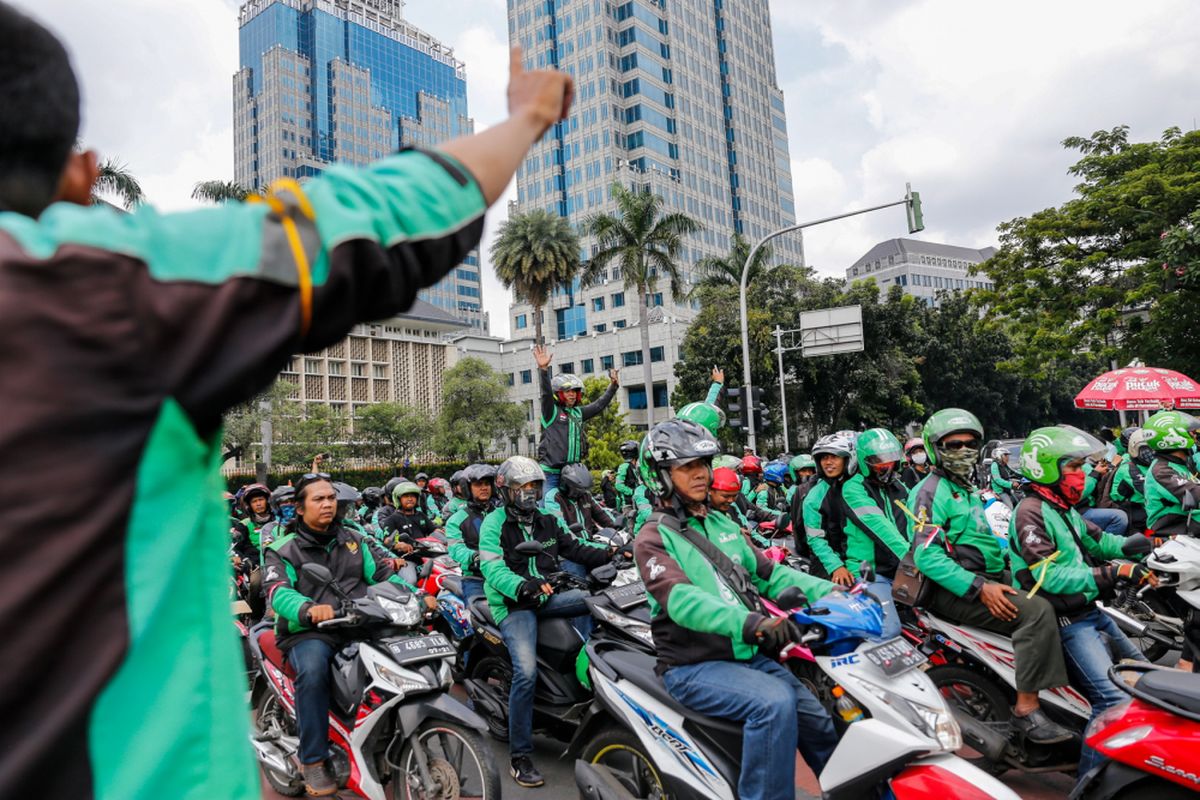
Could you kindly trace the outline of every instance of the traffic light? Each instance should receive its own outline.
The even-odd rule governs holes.
[[[756,432],[762,432],[769,429],[771,425],[768,406],[764,402],[765,391],[762,388],[754,387],[752,389],[751,405],[753,416],[754,424]]]
[[[736,430],[743,430],[746,426],[742,416],[743,411],[742,396],[742,389],[738,388],[726,388],[727,406],[727,425]]]
[[[743,388],[730,388],[726,390],[728,417],[727,425],[731,428],[741,431],[747,431],[749,427],[747,411],[753,414],[753,420],[756,432],[762,432],[770,427],[769,410],[763,401],[765,394],[764,389],[753,386],[748,397]]]
[[[906,185],[907,189],[906,200],[906,212],[907,216],[909,233],[912,234],[924,230],[923,214],[919,192],[912,191],[910,186]]]

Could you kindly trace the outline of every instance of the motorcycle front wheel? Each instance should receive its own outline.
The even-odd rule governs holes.
[[[398,762],[399,770],[393,774],[389,787],[389,800],[501,800],[500,776],[489,748],[478,733],[451,722],[427,721],[414,734],[421,748],[413,747],[412,737],[405,743]],[[426,784],[421,776],[426,772],[430,775],[432,786]]]
[[[626,729],[616,726],[608,726],[595,736],[582,751],[581,758],[589,764],[598,764],[607,767],[612,774],[635,798],[668,798],[665,785],[652,761],[645,753],[639,739]]]

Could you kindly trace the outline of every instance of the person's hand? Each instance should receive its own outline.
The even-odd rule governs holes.
[[[752,630],[749,643],[755,644],[769,652],[779,652],[791,642],[799,641],[801,635],[798,628],[788,617],[769,617],[761,620]]]
[[[309,621],[312,625],[316,625],[321,622],[333,619],[335,616],[335,609],[330,605],[324,604],[312,606],[308,612]]]
[[[1129,562],[1121,564],[1117,569],[1116,574],[1116,579],[1120,582],[1131,583],[1136,586],[1145,583],[1149,583],[1153,586],[1158,586],[1158,579],[1145,565]]]
[[[619,370],[614,368],[609,370],[609,375],[611,383],[615,385],[619,386]]]
[[[1012,602],[1008,600],[1007,595],[1018,595],[1017,591],[1009,586],[993,582],[985,582],[980,592],[980,600],[995,618],[1005,621],[1011,621],[1017,619],[1018,609]]]
[[[242,559],[237,554],[231,555],[231,563],[235,569],[241,569]]]
[[[437,598],[432,595],[426,594],[423,599],[425,607],[429,611],[436,611],[438,608],[438,603]]]
[[[553,590],[551,586],[547,583],[542,583],[535,579],[528,579],[522,583],[518,590],[518,600],[532,600],[537,598],[542,595],[547,595],[552,594]]]
[[[835,570],[831,576],[831,580],[836,584],[847,587],[853,586],[854,582],[853,576],[847,568],[840,567]]]
[[[713,382],[724,383],[724,373],[722,369],[714,365],[711,372],[711,377]]]
[[[533,354],[536,362],[539,369],[545,369],[549,367],[553,357],[546,347],[542,345],[538,345],[533,348]]]
[[[517,45],[510,50],[510,77],[507,94],[509,115],[514,117],[521,116],[527,117],[541,134],[558,121],[566,119],[574,97],[574,85],[570,76],[563,72],[548,69],[524,70],[522,49]]]
[[[389,562],[393,572],[398,573],[406,566],[407,562],[402,558],[392,558]]]
[[[1101,460],[1094,465],[1093,470],[1096,474],[1103,475],[1107,474],[1110,466],[1108,461],[1105,460]]]
[[[401,541],[397,541],[394,546],[394,549],[405,554],[413,552],[414,546],[406,542]]]

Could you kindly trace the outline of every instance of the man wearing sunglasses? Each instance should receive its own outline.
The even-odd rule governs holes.
[[[1030,740],[1043,745],[1072,739],[1071,732],[1053,722],[1041,709],[1037,692],[1069,683],[1054,607],[1041,596],[1028,597],[1012,588],[1006,573],[1006,556],[984,516],[983,503],[970,479],[983,441],[983,429],[978,419],[968,411],[952,408],[938,411],[925,423],[923,435],[932,470],[909,494],[909,507],[921,524],[910,524],[910,539],[916,546],[914,561],[923,574],[937,585],[925,606],[939,616],[1011,637],[1016,661],[1017,702],[1012,711],[1012,726]]]

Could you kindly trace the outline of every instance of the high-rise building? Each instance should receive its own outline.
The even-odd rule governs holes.
[[[244,186],[262,187],[281,177],[309,178],[334,162],[365,164],[393,152],[403,145],[428,146],[474,130],[467,108],[465,68],[450,49],[403,19],[403,0],[251,0],[241,7],[239,15],[240,68],[234,77],[235,179]],[[419,297],[485,333],[489,326],[483,307],[478,253],[474,253],[433,288],[422,291]]]
[[[569,119],[553,127],[531,151],[518,173],[516,211],[544,208],[567,218],[578,227],[591,214],[616,210],[609,188],[615,181],[634,189],[649,189],[664,198],[664,211],[688,213],[703,229],[686,239],[681,260],[688,283],[693,279],[693,265],[705,256],[726,254],[735,231],[751,241],[795,221],[784,100],[776,80],[768,0],[604,0],[508,0],[510,43],[521,44],[530,67],[555,66],[574,75],[577,97]],[[644,302],[686,322],[695,312],[690,303],[674,304],[665,283],[646,299],[629,296],[617,267],[595,287],[558,292],[544,310],[546,338],[564,340],[621,329],[638,323],[637,303]],[[528,335],[534,324],[531,307],[516,302],[509,310],[513,336]],[[785,237],[774,244],[777,258],[797,263],[803,260],[798,238]],[[630,392],[646,397],[640,369],[627,371],[622,399],[628,409]],[[674,357],[661,368],[663,387],[655,374],[655,397],[672,385]],[[583,259],[597,250],[594,240],[583,238]]]
[[[987,247],[980,249],[902,238],[879,242],[846,270],[847,283],[871,278],[884,292],[892,285],[901,286],[904,293],[911,295],[930,305],[937,305],[937,295],[943,291],[958,291],[974,288],[992,288],[992,282],[984,275],[970,273],[974,267],[995,255],[997,248]]]

